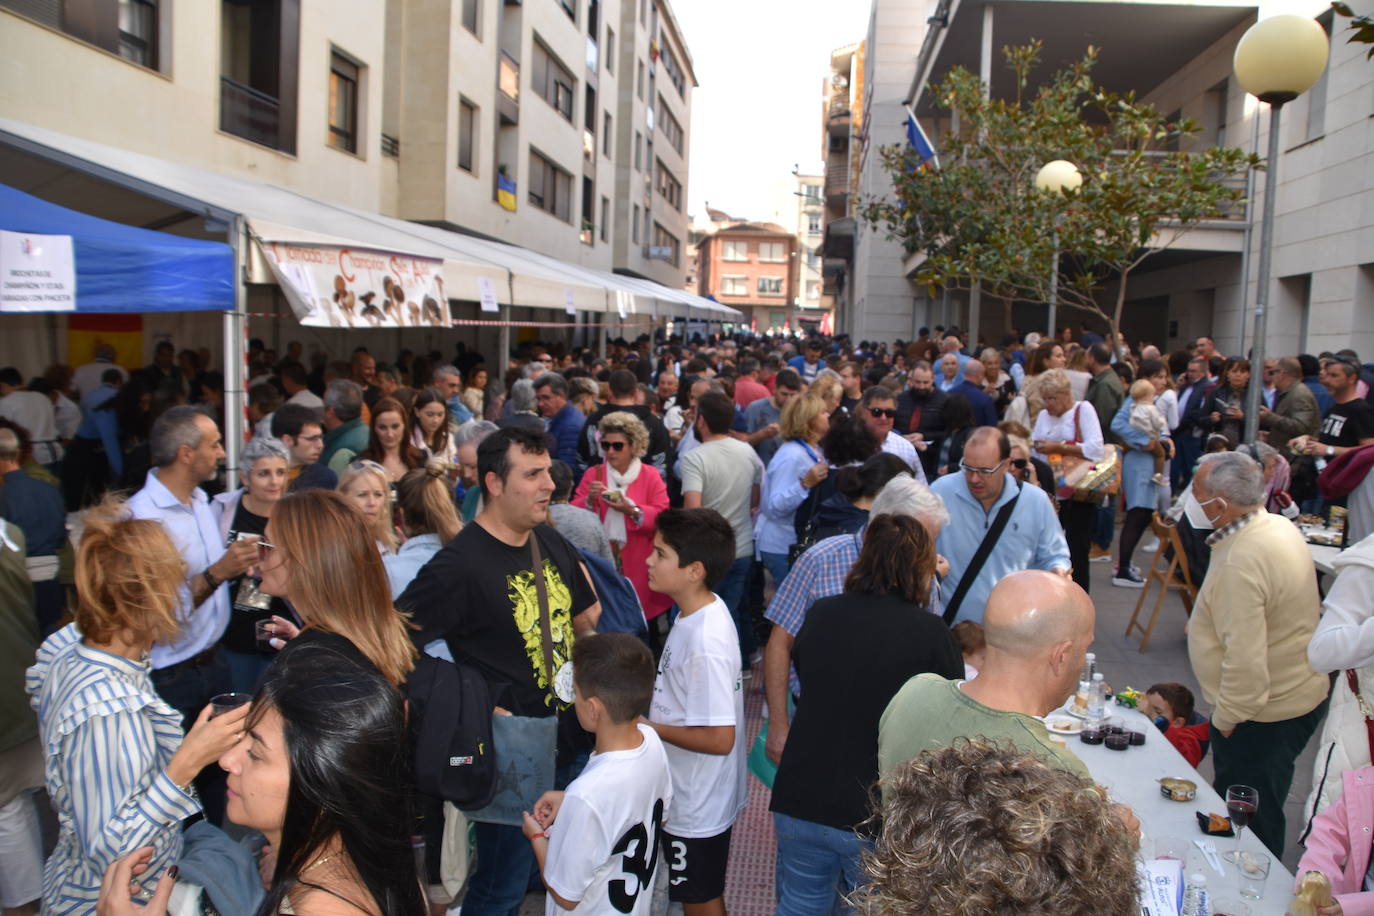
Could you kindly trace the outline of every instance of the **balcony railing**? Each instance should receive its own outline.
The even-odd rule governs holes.
[[[221,107],[220,130],[275,149],[279,148],[280,132],[280,105],[277,98],[222,75],[221,80]]]
[[[825,187],[827,194],[849,190],[849,168],[848,163],[830,166],[826,170],[826,178]]]

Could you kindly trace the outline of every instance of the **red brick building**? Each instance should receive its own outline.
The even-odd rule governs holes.
[[[790,324],[794,329],[797,325],[798,299],[797,281],[798,265],[798,243],[795,236],[782,227],[769,223],[734,222],[702,237],[697,244],[697,261],[698,293],[745,312],[745,324],[753,321],[760,332]]]

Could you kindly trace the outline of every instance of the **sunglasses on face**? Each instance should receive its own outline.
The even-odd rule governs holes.
[[[627,443],[622,441],[612,441],[608,442],[602,442],[601,445],[602,450],[607,452],[612,451],[618,452],[626,448]]]
[[[1018,470],[1025,470],[1029,463],[1027,459],[1023,458],[1010,459],[1010,464]]]
[[[893,408],[881,408],[871,407],[867,409],[873,418],[881,418],[885,417],[889,419],[895,419],[897,415],[897,411]]]

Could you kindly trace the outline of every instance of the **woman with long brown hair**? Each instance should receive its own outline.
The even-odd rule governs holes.
[[[371,429],[368,448],[359,454],[357,458],[375,461],[383,467],[389,482],[397,482],[407,471],[424,466],[425,460],[424,452],[413,443],[407,409],[398,401],[389,397],[382,397],[371,406]]]
[[[889,701],[909,678],[928,672],[948,678],[962,677],[964,668],[959,646],[940,617],[930,612],[931,587],[937,564],[934,536],[913,516],[882,513],[869,519],[859,557],[845,581],[843,594],[821,599],[809,608],[791,653],[800,681],[802,698],[787,735],[772,793],[778,864],[777,892],[779,913],[829,913],[837,881],[853,891],[860,883],[860,857],[866,843],[855,831],[869,816],[869,787],[879,777],[877,747],[879,721]],[[902,486],[926,488],[913,480]]]
[[[26,689],[37,712],[45,760],[45,782],[59,822],[58,842],[44,869],[45,912],[88,912],[95,907],[105,869],[132,848],[152,847],[147,870],[133,881],[148,892],[182,851],[181,821],[202,809],[189,787],[200,772],[236,743],[249,709],[242,707],[212,717],[208,705],[184,733],[181,715],[160,697],[152,684],[149,654],[154,642],[173,643],[178,633],[178,589],[187,576],[185,563],[160,521],[133,519],[121,501],[112,498],[83,516],[84,531],[74,569],[78,601],[74,622],[51,635],[39,649],[34,666],[28,669]]]
[[[301,628],[279,617],[273,618],[278,638],[290,639],[311,631],[337,634],[348,639],[396,686],[404,682],[415,665],[416,651],[409,637],[407,618],[393,606],[386,572],[368,527],[360,523],[358,510],[336,492],[315,489],[290,494],[279,501],[267,525],[265,542],[261,542],[261,591],[286,599],[305,625]]]

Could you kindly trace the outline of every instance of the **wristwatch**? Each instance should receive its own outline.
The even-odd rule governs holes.
[[[1325,453],[1327,458],[1331,458],[1335,456],[1334,447],[1329,444],[1326,448]]]

